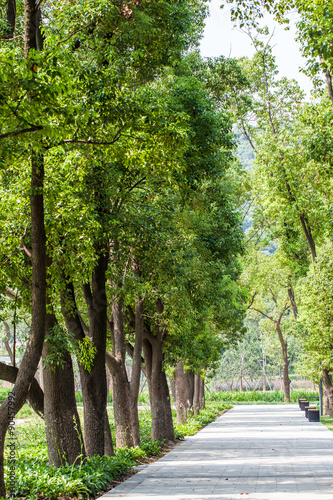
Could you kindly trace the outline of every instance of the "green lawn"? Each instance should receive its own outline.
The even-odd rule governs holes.
[[[321,423],[323,423],[329,430],[333,431],[333,417],[325,416],[321,416],[320,419]]]

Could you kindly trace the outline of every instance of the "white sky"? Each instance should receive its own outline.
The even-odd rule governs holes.
[[[251,57],[254,51],[249,36],[241,32],[238,28],[233,28],[233,24],[230,19],[230,8],[227,3],[222,10],[220,7],[224,0],[211,0],[210,5],[210,15],[206,20],[206,25],[203,38],[201,42],[200,49],[202,56],[207,57],[216,57],[222,55],[229,57],[237,57],[246,56]],[[308,95],[312,86],[310,79],[303,74],[299,72],[299,67],[305,67],[305,61],[302,57],[299,51],[297,42],[295,40],[296,30],[291,22],[289,31],[269,18],[265,18],[264,24],[268,25],[271,31],[275,29],[271,45],[274,46],[273,53],[276,57],[277,64],[280,72],[280,76],[284,76],[290,79],[293,78],[297,80],[302,88]]]

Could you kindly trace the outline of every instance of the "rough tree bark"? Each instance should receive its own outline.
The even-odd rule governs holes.
[[[143,309],[144,299],[140,297],[135,300],[135,338],[133,354],[133,363],[130,384],[130,400],[132,424],[133,437],[135,445],[140,445],[140,434],[138,412],[138,397],[140,388],[141,370],[141,365],[143,341],[143,321],[144,311]]]
[[[283,378],[284,396],[284,400],[286,403],[290,403],[290,385],[291,381],[289,377],[289,373],[288,356],[287,342],[284,338],[281,329],[280,325],[283,314],[284,313],[280,313],[279,319],[276,323],[276,328],[278,335],[281,347],[282,354],[283,368]]]
[[[145,374],[147,379],[152,417],[152,438],[162,441],[164,439],[175,441],[169,391],[166,376],[162,369],[163,365],[163,355],[162,350],[164,333],[163,329],[160,325],[155,336],[146,327],[144,330],[144,336],[143,347],[145,366]],[[163,313],[163,306],[160,300],[157,304],[159,314]]]
[[[332,378],[328,370],[323,368],[322,373],[322,377],[324,388],[324,404],[325,402],[324,414],[331,416],[333,415],[333,389]]]
[[[176,402],[177,422],[178,424],[182,424],[186,423],[187,419],[187,409],[188,407],[186,393],[186,375],[185,375],[183,363],[179,362],[176,366],[174,370],[175,389],[176,399],[175,404]]]
[[[48,355],[52,354],[52,346],[49,341],[45,341],[43,349],[44,373],[44,410],[47,445],[50,465],[58,467],[62,465],[66,462],[70,464],[79,463],[85,456],[80,420],[78,415],[75,397],[74,376],[73,368],[70,353],[66,350],[58,351],[58,361],[60,363],[56,366],[48,366],[47,361]],[[52,329],[58,325],[57,321],[54,314],[47,314],[46,321],[46,334],[52,339]]]
[[[333,104],[333,94],[332,81],[330,69],[329,71],[328,68],[325,74],[326,81],[329,95],[331,101]]]
[[[136,446],[140,444],[140,439],[138,409],[138,398],[140,386],[142,359],[143,327],[143,307],[144,299],[138,297],[135,301],[135,312],[128,308],[134,324],[135,334],[135,341],[133,346],[125,340],[123,320],[123,300],[115,298],[113,304],[113,323],[109,322],[113,344],[113,355],[107,354],[106,361],[113,379],[113,400],[115,419],[117,446]],[[125,357],[126,351],[133,360],[131,379],[129,382],[127,375],[125,361]]]
[[[205,379],[200,377],[200,409],[204,409],[205,407]]]
[[[186,395],[186,399],[187,403],[188,411],[193,411],[194,388],[194,378],[195,376],[193,371],[191,370],[187,370],[185,371]]]
[[[197,415],[199,414],[200,410],[200,393],[201,379],[200,374],[195,374],[194,379],[194,393],[193,404],[194,414]]]
[[[175,381],[174,377],[169,377],[169,383],[171,392],[173,399],[174,402],[176,402],[176,394]]]
[[[111,330],[113,349],[112,355],[107,355],[106,360],[112,376],[113,382],[113,401],[116,436],[116,443],[117,447],[129,446],[128,447],[134,446],[134,442],[132,426],[131,410],[129,392],[130,392],[129,383],[127,375],[125,363],[126,355],[126,347],[124,331],[123,314],[123,301],[122,297],[114,297],[112,307],[112,322],[113,326]]]
[[[80,362],[79,367],[84,409],[84,427],[85,435],[84,439],[86,452],[89,457],[95,454],[103,455],[106,448],[109,454],[113,443],[105,443],[105,437],[110,437],[105,424],[107,396],[105,361],[106,331],[106,312],[105,283],[104,279],[107,262],[101,254],[92,279],[92,290],[89,285],[85,285],[85,294],[89,307],[90,335],[98,352],[93,362],[93,368],[90,373]],[[77,342],[82,342],[86,335],[77,309],[73,283],[68,279],[64,278],[65,286],[61,293],[61,306],[67,329],[72,333]],[[105,326],[101,323],[105,316]],[[101,318],[95,318],[101,313]],[[100,359],[103,352],[103,361]],[[98,339],[99,334],[102,338]]]
[[[16,0],[8,0],[7,3],[7,30],[5,34],[5,38],[8,39],[12,39],[14,35],[16,20]]]
[[[105,288],[106,276],[105,278],[108,262],[108,256],[105,249],[98,249],[99,253],[95,268],[92,275],[91,286],[87,284],[84,285],[84,294],[88,309],[89,325],[89,333],[96,350],[92,368],[90,372],[80,364],[80,371],[84,409],[85,448],[88,456],[99,455],[104,455],[104,433],[100,431],[104,428],[105,412],[107,401],[106,372],[105,363],[107,316],[107,304]]]

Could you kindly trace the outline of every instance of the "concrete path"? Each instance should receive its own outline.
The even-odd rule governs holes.
[[[308,423],[297,405],[248,405],[235,407],[194,436],[187,439],[167,455],[144,469],[103,496],[102,500],[172,500],[231,500],[243,498],[254,500],[333,500],[333,433],[320,423]]]

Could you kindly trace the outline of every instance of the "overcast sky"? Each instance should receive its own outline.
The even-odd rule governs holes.
[[[233,57],[237,57],[246,56],[251,57],[254,51],[249,36],[241,32],[238,28],[233,28],[233,24],[230,19],[230,10],[229,5],[225,5],[222,10],[220,7],[224,0],[211,0],[210,5],[210,15],[207,19],[203,38],[200,46],[201,54],[205,57],[215,57],[221,55]],[[295,41],[296,31],[292,23],[288,32],[281,26],[270,19],[266,17],[265,24],[269,25],[270,30],[275,29],[275,33],[271,43],[274,47],[273,50],[281,76],[296,79],[308,95],[312,86],[310,80],[303,74],[299,72],[299,67],[305,66],[305,62],[300,53],[297,42]]]

